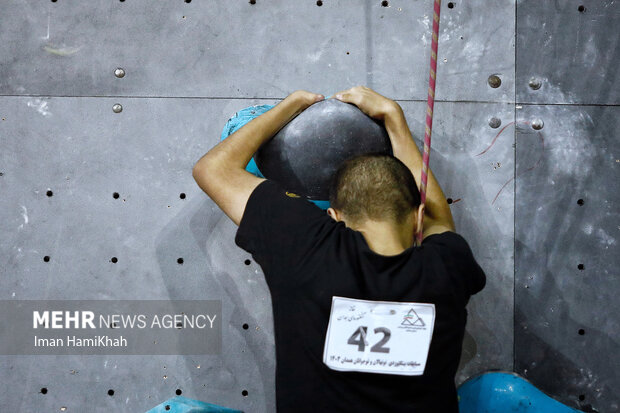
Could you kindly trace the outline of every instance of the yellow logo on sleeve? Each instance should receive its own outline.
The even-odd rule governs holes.
[[[294,193],[286,191],[285,194],[290,197],[293,198],[300,198],[300,196]]]

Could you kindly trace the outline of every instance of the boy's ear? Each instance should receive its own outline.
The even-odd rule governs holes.
[[[327,210],[328,215],[337,222],[341,220],[337,211],[330,207]]]
[[[425,206],[424,204],[420,204],[417,211],[416,224],[416,230],[415,232],[417,233],[422,230],[423,224],[423,218],[424,214]]]

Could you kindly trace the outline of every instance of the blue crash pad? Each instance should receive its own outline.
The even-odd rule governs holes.
[[[228,120],[222,132],[220,140],[223,140],[242,127],[248,122],[266,112],[276,105],[258,105],[245,108],[239,111]],[[253,158],[249,162],[245,169],[249,172],[261,178],[265,178],[257,166]],[[328,200],[308,200],[324,210],[329,208],[330,204]]]
[[[180,396],[176,396],[147,411],[146,413],[244,413],[241,411],[228,408]]]
[[[567,413],[580,412],[555,400],[538,389],[524,378],[515,373],[509,372],[489,372],[470,379],[463,383],[458,389],[460,413]]]

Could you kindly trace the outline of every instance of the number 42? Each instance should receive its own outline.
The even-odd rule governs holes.
[[[358,345],[358,351],[363,352],[365,348],[368,343],[366,339],[367,335],[367,326],[359,326],[349,338],[347,343],[353,345]],[[371,347],[370,351],[373,352],[385,353],[389,353],[390,349],[387,347],[383,347],[389,340],[391,336],[391,332],[388,328],[384,327],[378,327],[374,329],[374,334],[383,333],[384,335],[381,340]]]

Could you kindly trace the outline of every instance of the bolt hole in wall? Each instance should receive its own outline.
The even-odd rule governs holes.
[[[321,5],[322,7],[323,3],[321,0],[317,0],[316,5],[320,7]]]
[[[382,7],[388,7],[389,5],[388,1],[387,0],[383,0],[381,3]]]
[[[584,6],[583,5],[579,5],[578,7],[578,11],[580,12],[584,12],[586,10]]]
[[[109,389],[107,393],[108,393],[109,396],[113,396],[114,395],[114,391],[113,389]]]
[[[245,330],[249,329],[249,325],[246,323],[245,322],[242,326],[243,329]]]
[[[585,330],[583,329],[579,329],[578,332],[579,335],[585,335]]]
[[[491,88],[498,88],[501,84],[501,78],[497,75],[490,75],[488,79],[488,83]]]
[[[500,126],[501,126],[501,121],[500,119],[496,117],[491,117],[493,118],[490,118],[488,123],[491,128],[496,129]]]
[[[536,78],[531,78],[529,82],[528,83],[529,87],[533,90],[538,90],[540,89],[542,85],[542,81],[540,79]]]
[[[450,9],[454,8],[455,4],[453,2],[449,2],[447,5],[449,9],[450,7]]]
[[[242,393],[242,394],[244,397],[248,396],[248,392],[247,390],[243,390]]]
[[[531,125],[531,127],[535,130],[540,130],[544,127],[544,123],[541,118],[540,120],[539,118],[532,120]]]
[[[577,204],[581,206],[583,206],[585,202],[584,201],[583,199],[578,199]]]

